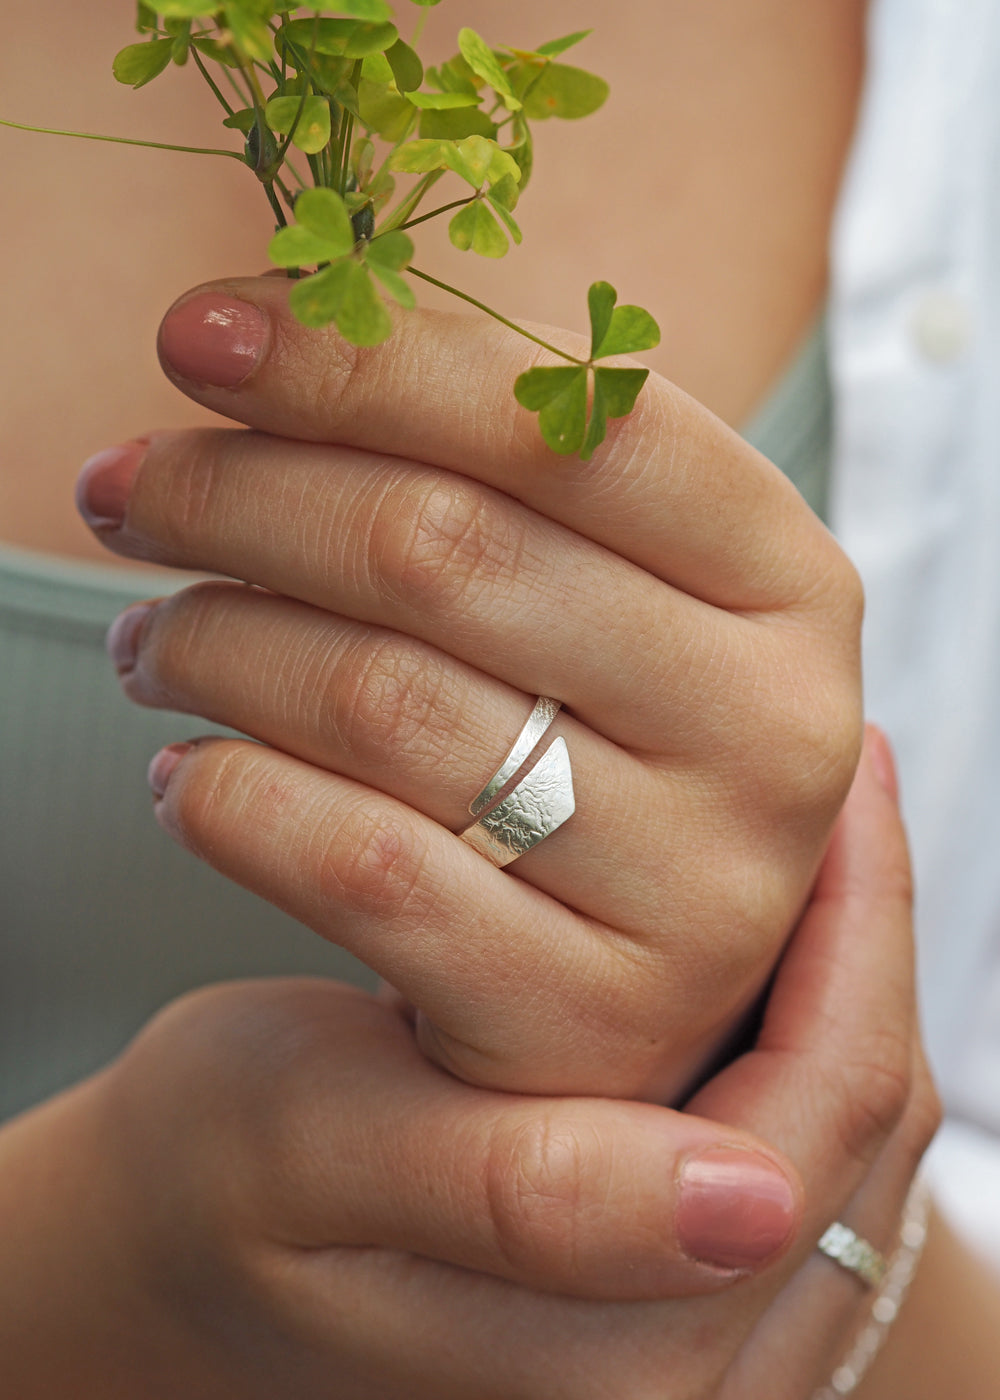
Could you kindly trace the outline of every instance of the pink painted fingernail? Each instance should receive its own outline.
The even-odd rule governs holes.
[[[688,1159],[681,1170],[679,1202],[675,1221],[679,1245],[690,1258],[724,1269],[755,1270],[776,1254],[789,1239],[796,1224],[796,1196],[792,1184],[775,1163],[755,1153],[734,1148],[715,1148]]]
[[[85,462],[77,479],[75,494],[77,509],[90,528],[120,528],[124,520],[134,478],[148,446],[148,439],[140,439],[96,453]]]
[[[108,631],[106,638],[106,649],[118,673],[122,675],[133,669],[137,658],[139,638],[147,618],[157,605],[158,599],[134,604],[116,617]]]
[[[262,357],[268,337],[269,323],[263,312],[252,303],[212,291],[195,294],[177,303],[169,310],[160,327],[158,346],[160,357],[166,369],[185,379],[209,386],[232,388],[242,383],[256,368]]]
[[[171,776],[180,762],[195,746],[192,742],[173,743],[160,750],[150,762],[147,778],[155,798],[159,800],[164,796]]]

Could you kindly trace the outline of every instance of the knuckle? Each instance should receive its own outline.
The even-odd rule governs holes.
[[[488,1150],[485,1186],[487,1207],[498,1248],[512,1266],[556,1279],[572,1279],[581,1272],[581,1243],[589,1212],[602,1206],[595,1180],[593,1144],[582,1141],[580,1126],[555,1110],[543,1110],[512,1123],[506,1122],[494,1128]]]
[[[767,785],[758,789],[757,798],[765,797],[782,830],[815,831],[818,826],[827,829],[842,806],[853,781],[863,740],[863,713],[859,680],[853,668],[824,682],[820,674],[812,685],[800,686],[798,695],[788,686],[781,706],[764,723],[766,762]]]
[[[228,434],[223,430],[204,429],[182,433],[170,439],[169,446],[169,470],[165,479],[157,476],[168,509],[162,509],[158,515],[156,533],[167,547],[180,558],[190,557],[205,538],[218,505],[220,478],[225,474],[231,445]]]
[[[911,1096],[912,1078],[912,1058],[909,1043],[905,1038],[887,1029],[869,1035],[838,1068],[839,1091],[838,1110],[840,1138],[849,1155],[854,1159],[867,1163],[901,1122]]]
[[[453,712],[447,674],[436,655],[396,636],[377,642],[360,644],[352,661],[331,678],[329,704],[344,749],[366,766],[381,766],[400,753],[406,753],[407,766],[434,774],[452,749],[454,739]]]
[[[453,616],[470,605],[502,575],[516,569],[524,548],[524,529],[513,512],[505,511],[489,492],[458,482],[446,484],[437,478],[403,486],[401,497],[393,491],[384,501],[373,524],[373,561],[378,576],[405,602]]]
[[[413,827],[386,810],[358,803],[343,816],[332,839],[324,838],[324,849],[318,857],[319,883],[324,896],[366,917],[382,922],[391,922],[405,916],[409,920],[418,919],[431,909],[436,895],[427,882],[428,853]]]
[[[943,1104],[926,1062],[922,1057],[914,1072],[912,1093],[907,1109],[904,1123],[906,1138],[911,1150],[914,1168],[923,1156],[937,1133],[943,1120]]]

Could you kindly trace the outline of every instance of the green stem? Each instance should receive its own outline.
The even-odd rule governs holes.
[[[189,153],[222,156],[246,163],[243,154],[230,150],[202,148],[91,133],[47,128],[20,123],[0,118],[0,125],[25,131],[134,146]]]
[[[536,336],[482,302],[454,287],[426,273],[420,271],[411,265],[406,268],[407,272],[461,299],[522,336],[559,357],[582,367],[589,368],[591,362],[574,357],[558,347]]]
[[[463,207],[475,201],[479,196],[474,194],[468,198],[456,200],[439,207],[434,210],[395,226],[399,230],[404,230],[413,227],[456,208]]]
[[[354,114],[344,108],[341,119],[341,133],[342,139],[338,146],[338,160],[334,172],[339,180],[338,193],[343,197],[346,192],[350,170],[351,146],[353,138],[355,121]],[[362,60],[357,60],[351,73],[350,84],[357,95],[362,73]]]
[[[242,89],[237,80],[233,69],[226,65],[221,65],[223,75],[229,83],[240,102],[242,108],[253,107],[252,96]]]
[[[279,227],[287,227],[287,219],[281,205],[279,200],[274,192],[273,183],[269,181],[267,182],[262,182],[270,204],[278,222]]]
[[[443,169],[430,172],[421,179],[410,193],[394,211],[388,216],[383,226],[379,230],[380,234],[389,232],[397,228],[411,216],[430,189],[444,174]]]
[[[279,147],[276,158],[279,168],[285,159],[302,116],[307,96],[311,94],[312,84],[308,74],[315,52],[315,47],[318,30],[319,15],[317,14],[314,23],[306,71],[306,80],[303,84],[303,89],[293,121],[284,141]],[[278,82],[282,82],[282,74],[276,70],[275,75]]]
[[[423,32],[429,16],[429,7],[422,7],[409,41],[410,47],[416,49],[423,35]]]
[[[196,65],[207,83],[229,116],[233,116],[235,110],[224,96],[205,65],[196,46],[192,44],[190,50]]]

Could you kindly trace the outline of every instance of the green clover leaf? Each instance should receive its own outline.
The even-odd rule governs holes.
[[[657,323],[647,311],[635,305],[616,306],[617,292],[608,282],[595,282],[588,291],[588,306],[591,324],[591,360],[602,359],[613,355],[632,354],[653,348],[659,344],[660,332]]]
[[[507,75],[489,45],[472,28],[462,28],[458,34],[460,53],[472,71],[492,88],[509,112],[520,110],[521,103],[514,91]]]
[[[129,45],[122,49],[114,58],[112,72],[117,81],[138,89],[154,79],[166,69],[171,60],[174,43],[174,38],[162,38]]]
[[[352,344],[364,347],[376,346],[388,338],[392,330],[391,319],[372,281],[369,271],[361,262],[349,256],[332,263],[312,276],[295,283],[290,295],[290,304],[294,314],[304,325],[316,328],[335,322],[340,333]]]
[[[373,239],[367,244],[365,253],[366,261],[372,272],[396,301],[407,309],[413,309],[416,304],[416,299],[412,288],[399,273],[411,262],[413,255],[413,244],[406,234],[399,231],[391,231]]]
[[[536,367],[520,375],[515,382],[515,396],[522,406],[539,414],[539,426],[546,444],[557,453],[568,455],[579,451],[585,442],[587,421],[587,366],[569,366]]]
[[[304,189],[295,203],[296,223],[279,230],[270,241],[268,256],[280,267],[294,268],[332,262],[351,252],[356,242],[354,230],[345,203],[335,191],[325,188]]]
[[[473,199],[455,214],[449,224],[449,237],[452,244],[461,251],[471,250],[483,256],[497,258],[504,256],[509,250],[508,238],[482,200],[477,197]]]
[[[588,306],[591,324],[591,355],[588,363],[537,367],[520,375],[515,383],[515,396],[522,406],[539,414],[539,426],[547,446],[564,456],[576,452],[587,461],[606,436],[608,419],[629,415],[650,372],[644,368],[595,365],[597,359],[652,348],[660,342],[659,328],[650,313],[633,305],[616,306],[617,292],[608,282],[593,283],[588,292]],[[593,374],[593,392],[588,413],[588,381]]]
[[[328,98],[313,95],[303,98],[296,96],[280,96],[272,98],[266,105],[265,117],[270,130],[283,135],[292,132],[292,144],[304,153],[311,154],[322,151],[331,139],[331,113]]]

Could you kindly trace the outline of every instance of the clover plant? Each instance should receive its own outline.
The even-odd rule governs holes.
[[[271,260],[296,280],[289,299],[296,318],[309,327],[335,323],[341,335],[357,346],[378,346],[392,333],[385,297],[408,308],[415,304],[413,279],[422,279],[455,294],[555,354],[566,364],[529,369],[514,382],[520,404],[538,413],[542,437],[555,452],[589,457],[605,436],[608,418],[630,413],[649,370],[601,365],[606,358],[650,349],[660,341],[657,325],[647,310],[617,305],[615,289],[600,281],[589,287],[590,356],[581,360],[527,332],[493,309],[415,267],[411,231],[424,222],[449,215],[449,240],[458,249],[497,259],[522,240],[514,212],[532,174],[532,123],[553,118],[579,119],[599,109],[609,92],[603,80],[560,59],[591,32],[578,32],[531,49],[493,45],[469,28],[459,30],[458,52],[443,65],[426,68],[416,50],[427,9],[440,0],[411,0],[422,9],[411,43],[401,37],[387,0],[343,0],[333,6],[303,6],[283,0],[138,0],[135,26],[143,38],[119,51],[112,66],[117,81],[140,89],[174,65],[195,64],[223,109],[222,125],[240,139],[240,149],[178,147],[156,142],[125,142],[236,159],[252,169],[269,202],[277,228],[268,249]],[[439,182],[448,197],[429,211],[423,206]],[[97,140],[127,139],[64,131]]]

